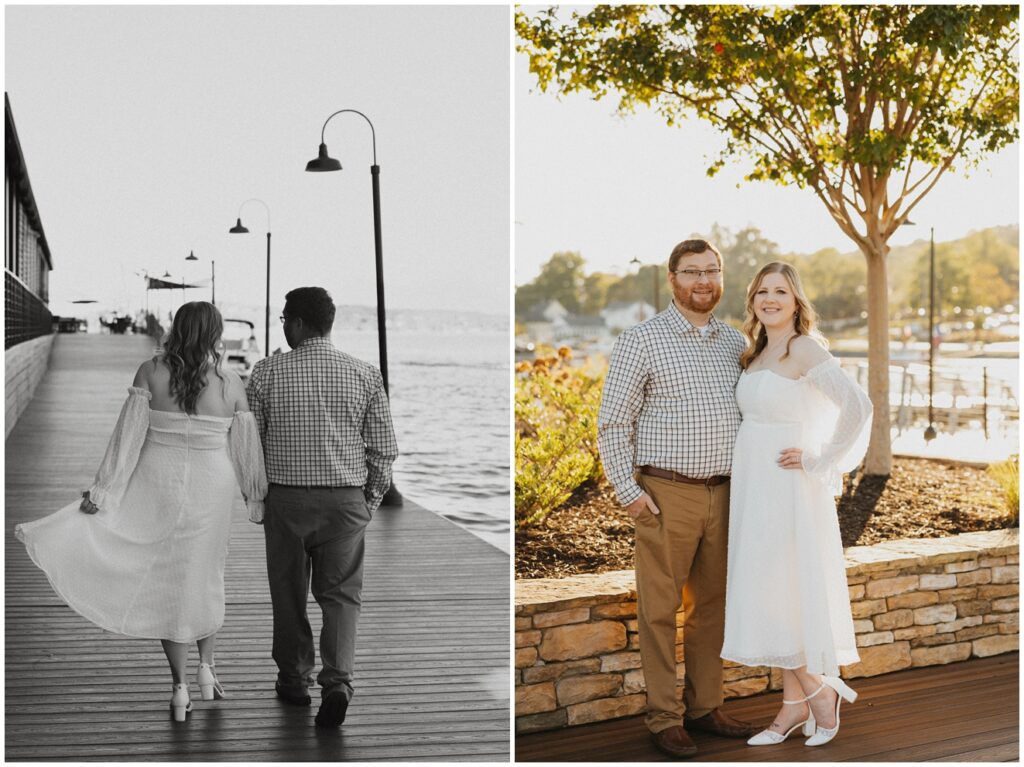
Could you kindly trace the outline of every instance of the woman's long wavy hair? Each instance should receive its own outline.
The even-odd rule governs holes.
[[[803,288],[799,275],[794,267],[784,262],[777,261],[766,264],[753,279],[748,287],[745,306],[746,316],[742,329],[748,340],[748,347],[740,356],[741,367],[745,370],[767,345],[767,334],[765,328],[758,319],[753,308],[754,298],[764,278],[769,274],[782,274],[794,296],[796,304],[796,312],[794,316],[794,328],[796,335],[788,340],[785,352],[780,359],[788,356],[793,338],[802,335],[811,336],[827,347],[827,341],[817,329],[817,315]]]
[[[207,374],[211,368],[225,387],[227,382],[219,370],[221,356],[218,347],[223,331],[223,319],[218,309],[211,303],[198,301],[185,303],[177,310],[170,330],[162,340],[162,359],[170,371],[170,391],[179,407],[186,413],[195,414],[198,397],[208,383]]]

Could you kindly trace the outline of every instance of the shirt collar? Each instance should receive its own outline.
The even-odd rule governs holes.
[[[701,332],[701,329],[691,323],[682,313],[672,300],[666,312],[670,322],[677,331],[682,333],[697,332]],[[713,314],[709,317],[708,330],[709,334],[714,334],[718,332],[722,324]]]
[[[300,349],[309,348],[320,346],[327,346],[333,348],[333,344],[328,336],[323,337],[314,337],[308,338],[299,344],[296,350]]]

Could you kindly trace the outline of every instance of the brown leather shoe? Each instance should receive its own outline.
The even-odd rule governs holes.
[[[682,725],[676,725],[651,735],[655,745],[662,752],[670,756],[678,758],[688,758],[696,755],[698,749]]]
[[[716,708],[709,713],[699,718],[685,720],[685,726],[693,730],[701,731],[732,738],[748,738],[757,733],[763,728],[737,720],[727,714],[720,708]]]

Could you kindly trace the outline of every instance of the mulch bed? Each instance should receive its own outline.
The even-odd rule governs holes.
[[[839,499],[838,512],[844,546],[867,545],[893,539],[941,537],[966,532],[1008,528],[1016,522],[1007,511],[998,485],[983,469],[946,461],[912,458],[894,458],[892,474],[887,478],[867,477],[848,480],[845,494]],[[520,578],[554,578],[633,568],[633,521],[619,505],[609,484],[603,483],[580,488],[565,505],[548,516],[543,523],[515,534],[516,577]]]

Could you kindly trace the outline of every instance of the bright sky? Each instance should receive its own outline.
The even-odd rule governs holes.
[[[694,233],[707,234],[715,222],[734,230],[752,225],[780,246],[782,252],[810,253],[829,246],[846,253],[857,249],[829,217],[820,201],[808,190],[742,181],[750,166],[726,167],[713,179],[704,172],[725,142],[710,126],[694,119],[669,129],[655,113],[642,111],[627,117],[616,117],[614,95],[597,102],[580,93],[561,98],[538,91],[524,54],[515,55],[515,285],[531,281],[555,251],[579,251],[587,262],[586,270],[626,274],[637,268],[629,263],[635,256],[645,263],[665,262],[674,245]],[[917,226],[903,228],[890,239],[891,246],[928,238],[928,227],[935,226],[936,241],[955,239],[976,229],[1019,222],[1019,143],[998,154],[968,177],[947,173],[910,216]]]
[[[281,305],[286,290],[311,283],[328,287],[338,304],[376,305],[370,171],[372,149],[369,125],[356,115],[340,114],[326,127],[326,144],[345,169],[339,173],[305,173],[305,163],[316,156],[324,119],[339,109],[358,109],[374,122],[380,168],[383,253],[387,308],[444,308],[506,313],[509,290],[509,10],[500,6],[6,6],[6,87],[53,261],[51,310],[73,314],[64,301],[92,298],[105,308],[136,309],[144,302],[144,282],[135,272],[209,279],[211,257],[216,260],[218,301],[263,307],[264,299],[266,213],[252,202],[241,213],[251,235],[229,235],[243,200],[260,197],[270,207],[272,236],[271,305]],[[207,291],[190,291],[190,299],[210,297]],[[185,264],[191,250],[201,261]]]

